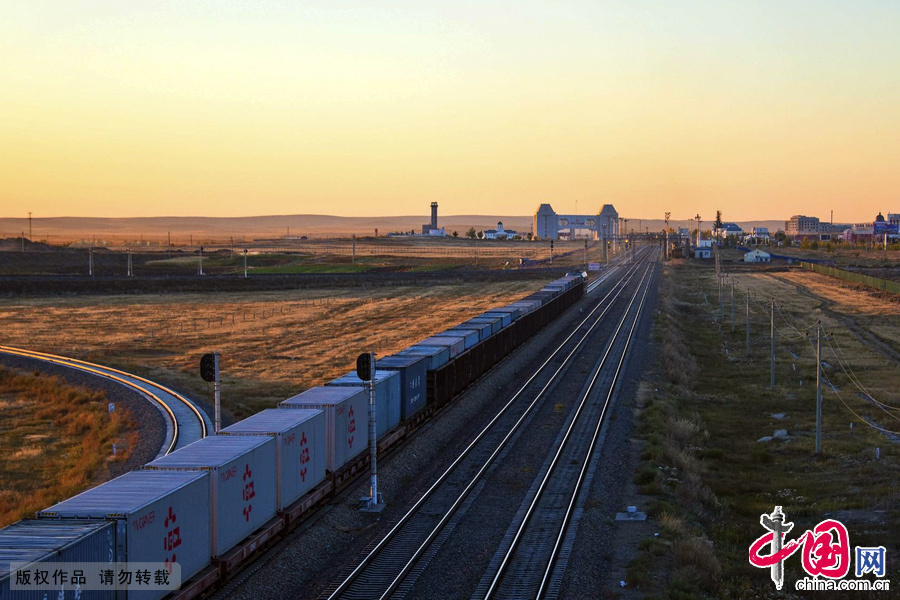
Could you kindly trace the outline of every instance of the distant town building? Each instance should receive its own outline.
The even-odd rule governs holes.
[[[550,205],[545,203],[540,205],[534,215],[532,231],[536,237],[543,239],[574,239],[579,231],[587,231],[590,237],[595,240],[607,239],[616,240],[619,234],[619,215],[613,206],[609,204],[603,205],[601,209],[597,215],[560,215],[555,212]]]
[[[762,240],[767,242],[770,238],[770,234],[767,227],[753,227],[750,232],[749,237],[757,240],[758,241]]]
[[[735,223],[723,223],[721,228],[717,231],[719,239],[723,239],[731,235],[739,237],[743,236],[743,231],[741,227]]]
[[[498,222],[496,229],[484,231],[484,239],[508,239],[519,235],[517,231],[504,229],[502,222]]]
[[[833,236],[841,234],[850,225],[842,224],[823,223],[816,217],[810,217],[802,215],[795,215],[785,222],[785,234],[789,237],[796,241],[800,241],[806,238],[812,238],[821,241],[830,241]]]
[[[745,263],[758,263],[763,262],[767,263],[771,261],[771,255],[770,253],[758,249],[747,252],[743,259]]]
[[[712,254],[712,239],[699,239],[694,249],[694,257],[698,259],[707,259],[711,258]]]
[[[900,215],[889,213],[887,220],[880,211],[873,222],[858,223],[846,229],[843,234],[844,240],[852,243],[863,242],[873,242],[877,243],[898,238],[898,227],[900,227]]]

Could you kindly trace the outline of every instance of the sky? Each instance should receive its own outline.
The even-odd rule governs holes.
[[[606,202],[623,214],[646,218],[712,216],[718,208],[726,220],[781,219],[800,213],[849,222],[871,220],[877,212],[900,211],[900,3],[881,0],[828,1],[626,0],[484,2],[434,1],[78,1],[4,1],[0,11],[0,216],[132,216],[193,215],[224,216],[310,213],[365,216],[427,214],[429,202],[439,201],[442,214],[530,214],[544,201],[563,213],[595,213]]]

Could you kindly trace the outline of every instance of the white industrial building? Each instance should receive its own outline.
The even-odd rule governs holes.
[[[502,222],[498,222],[497,229],[484,231],[484,239],[508,239],[519,235],[518,231],[504,229]]]
[[[549,204],[541,204],[534,215],[533,224],[533,234],[540,239],[574,239],[579,235],[584,236],[586,232],[593,240],[617,240],[619,233],[619,215],[613,206],[609,204],[603,205],[597,215],[558,215]]]
[[[767,263],[771,261],[771,255],[767,252],[757,249],[755,249],[746,253],[743,259],[745,263]]]

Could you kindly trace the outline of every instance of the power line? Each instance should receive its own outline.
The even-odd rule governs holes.
[[[900,421],[900,417],[888,412],[888,409],[900,411],[900,407],[891,406],[878,400],[864,387],[859,379],[852,370],[845,358],[842,360],[835,351],[829,340],[829,344],[836,361],[852,383],[869,399],[884,412],[896,420]],[[837,344],[837,338],[833,339]],[[842,350],[840,355],[844,356]],[[844,362],[847,362],[846,367]]]
[[[823,378],[828,384],[828,386],[831,390],[838,398],[847,411],[849,412],[862,422],[871,427],[882,432],[896,435],[900,435],[900,431],[895,431],[884,428],[871,422],[851,408],[844,399],[836,385],[832,382],[823,369],[821,373]],[[812,340],[808,338],[811,347],[813,343]]]
[[[774,325],[774,317],[771,325],[773,332],[777,330],[779,334],[788,339],[795,340],[803,339],[807,340],[816,356],[817,363],[817,375],[825,381],[847,411],[859,420],[875,430],[889,434],[900,435],[900,432],[888,429],[870,421],[854,410],[845,400],[837,388],[821,367],[822,358],[821,351],[817,352],[808,334],[811,329],[820,326],[820,322],[801,328],[794,325],[788,318],[781,305],[775,303],[773,298],[772,305],[777,311],[781,319],[795,333],[787,335]],[[837,363],[853,385],[878,407],[883,412],[895,420],[900,421],[900,417],[890,412],[890,410],[900,411],[900,407],[896,407],[883,403],[870,394],[859,378],[852,369],[836,337],[831,333],[825,339]],[[748,342],[749,344],[749,319],[751,312],[750,301],[757,305],[761,311],[766,312],[757,299],[753,298],[748,285],[746,292],[747,328]],[[820,410],[817,406],[817,420],[821,419]],[[820,448],[820,437],[817,441],[817,452]],[[832,340],[838,346],[838,351],[835,350]],[[816,395],[821,398],[819,390]],[[720,288],[720,298],[722,293]],[[820,331],[820,335],[825,335]]]

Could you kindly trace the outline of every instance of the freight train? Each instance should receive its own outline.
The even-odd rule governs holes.
[[[36,517],[0,529],[0,598],[156,599],[168,595],[182,599],[196,597],[236,571],[258,549],[292,527],[311,510],[349,484],[368,464],[368,386],[352,372],[320,387],[314,387],[280,403],[278,408],[265,410],[135,470],[36,513]],[[397,443],[586,293],[584,276],[564,276],[518,302],[490,310],[388,357],[378,358],[373,381],[379,451]],[[76,583],[49,580],[52,591],[10,590],[19,574],[9,569],[12,563],[26,563],[33,573],[43,563],[102,563],[112,569],[125,564],[156,564],[178,574],[182,583],[178,591],[151,589],[137,581],[119,591],[83,589]]]

